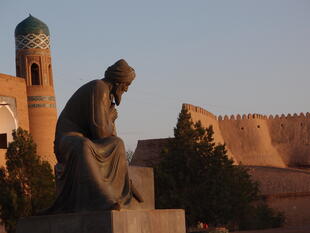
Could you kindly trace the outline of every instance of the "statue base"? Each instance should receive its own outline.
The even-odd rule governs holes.
[[[39,216],[27,217],[20,220],[17,226],[17,233],[172,233],[186,233],[185,224],[185,219],[184,210],[178,209],[164,209],[162,210],[123,210],[117,211],[117,210],[98,212],[90,212]]]

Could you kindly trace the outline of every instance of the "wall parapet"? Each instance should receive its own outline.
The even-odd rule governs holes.
[[[270,115],[268,116],[264,114],[255,113],[231,115],[230,116],[226,115],[222,116],[222,115],[217,116],[198,106],[193,105],[184,103],[181,108],[187,109],[189,111],[202,114],[203,115],[207,116],[219,121],[234,120],[243,120],[258,119],[267,120],[288,119],[298,119],[298,118],[302,119],[309,118],[310,120],[310,114],[309,112],[303,113],[302,112],[298,114],[296,113],[292,114],[288,113],[287,115],[283,114]]]
[[[0,73],[0,79],[2,79],[8,81],[14,80],[16,82],[25,83],[25,80],[24,79],[19,77],[13,76],[6,74]]]
[[[306,118],[310,118],[310,114],[309,112],[303,113],[302,112],[298,114],[296,113],[292,114],[288,113],[287,115],[283,114],[269,115],[268,119],[272,119],[270,120],[277,119],[295,119],[299,118],[302,119]]]
[[[220,115],[216,118],[220,121],[225,120],[236,120],[255,119],[271,120],[280,119],[295,119],[299,118],[301,119],[310,118],[310,114],[308,111],[306,114],[302,113],[297,114],[297,113],[292,114],[288,113],[287,115],[283,114],[279,115],[280,114],[273,115],[269,115],[269,116],[262,114],[255,113],[253,114],[245,114],[239,115],[241,114],[233,115],[229,115],[231,116],[226,115],[222,116]]]
[[[255,113],[253,114],[247,114],[239,115],[241,114],[234,115],[230,115],[230,116],[226,115],[222,116],[220,115],[216,118],[220,121],[225,120],[237,120],[254,119],[268,119],[268,117],[267,116],[262,114]]]
[[[213,114],[202,108],[198,106],[196,106],[189,104],[183,103],[182,106],[182,108],[188,110],[190,112],[194,112],[199,113],[206,116],[210,117],[216,120],[217,120],[217,117]]]

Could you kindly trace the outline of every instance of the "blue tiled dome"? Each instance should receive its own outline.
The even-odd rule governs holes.
[[[43,22],[40,20],[36,18],[31,15],[28,16],[30,17],[28,17],[17,25],[15,31],[15,37],[20,36],[18,35],[37,34],[44,34],[48,36],[50,35],[49,32],[48,26]]]

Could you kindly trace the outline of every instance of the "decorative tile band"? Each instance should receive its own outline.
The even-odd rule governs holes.
[[[15,38],[16,50],[21,49],[29,49],[33,48],[48,49],[50,48],[50,39],[48,35],[42,34],[28,34],[26,35],[19,35],[16,37]]]
[[[55,97],[53,96],[28,96],[28,101],[55,101]]]
[[[56,108],[56,104],[29,104],[28,107],[31,108]]]

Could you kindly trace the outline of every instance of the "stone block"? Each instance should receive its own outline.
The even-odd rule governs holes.
[[[153,168],[146,167],[130,166],[129,167],[128,171],[129,173],[129,177],[132,181],[133,184],[138,191],[140,193],[144,200],[144,202],[139,204],[139,209],[155,209],[154,187],[154,181]]]
[[[129,210],[94,212],[66,214],[26,217],[20,220],[17,227],[17,233],[185,233],[185,219],[184,210],[176,209],[171,209],[167,210]]]

